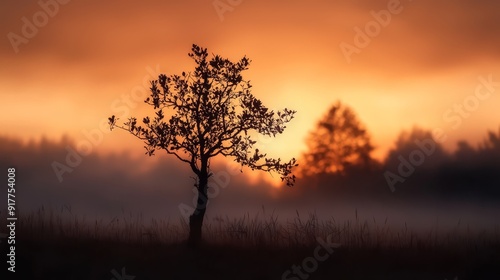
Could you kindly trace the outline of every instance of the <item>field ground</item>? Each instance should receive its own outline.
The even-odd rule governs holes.
[[[101,279],[105,280],[188,279],[361,279],[420,279],[424,280],[440,279],[500,279],[500,235],[497,228],[489,232],[477,232],[467,229],[444,233],[432,232],[425,236],[419,236],[407,230],[394,232],[383,224],[360,222],[337,224],[333,221],[319,221],[313,214],[306,218],[299,217],[282,225],[272,216],[266,219],[251,218],[247,215],[238,220],[225,220],[221,218],[216,223],[208,223],[205,228],[206,243],[199,249],[190,249],[181,241],[186,235],[186,226],[177,226],[162,222],[153,222],[147,228],[140,224],[140,220],[131,218],[104,223],[97,221],[84,223],[78,219],[65,223],[56,212],[43,210],[22,217],[18,233],[16,258],[16,279]],[[318,240],[342,244],[330,252]]]
[[[17,265],[18,273],[26,279],[113,279],[113,269],[120,274],[125,267],[125,275],[135,276],[136,280],[163,279],[302,279],[291,274],[287,278],[282,278],[284,272],[291,269],[293,265],[302,265],[307,257],[314,256],[314,247],[296,248],[275,248],[271,246],[255,247],[246,247],[215,245],[204,247],[198,250],[190,250],[181,244],[166,245],[150,244],[150,245],[81,240],[54,240],[50,242],[26,242],[19,246],[20,261]],[[464,250],[460,254],[445,248],[423,249],[360,249],[338,248],[324,262],[318,262],[317,269],[309,274],[301,270],[310,279],[453,279],[500,279],[500,246],[487,248]]]

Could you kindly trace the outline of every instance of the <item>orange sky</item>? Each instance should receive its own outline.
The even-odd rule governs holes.
[[[477,144],[489,129],[496,131],[500,124],[500,84],[495,86],[489,96],[478,102],[467,117],[460,117],[461,124],[453,128],[458,114],[453,112],[444,120],[443,115],[456,104],[472,101],[480,76],[500,82],[500,1],[400,1],[296,1],[144,1],[140,2],[64,1],[57,8],[24,43],[12,46],[12,32],[23,38],[23,19],[43,21],[43,8],[35,1],[3,1],[0,5],[0,34],[4,34],[0,44],[0,110],[1,134],[25,139],[46,136],[55,140],[66,134],[81,144],[87,137],[84,131],[97,131],[100,121],[113,114],[129,113],[140,117],[151,110],[139,100],[145,95],[143,80],[152,78],[152,72],[171,74],[191,70],[194,66],[187,54],[193,42],[234,60],[246,55],[254,61],[245,75],[254,85],[253,93],[272,109],[291,108],[299,111],[284,135],[273,141],[261,140],[275,156],[298,156],[303,148],[305,135],[335,100],[339,99],[353,108],[367,127],[377,148],[375,156],[382,159],[402,129],[409,129],[415,125],[425,128],[443,128],[449,139],[444,145],[451,148],[458,139],[465,139]],[[380,10],[390,10],[391,19],[373,28],[369,44],[361,47],[347,59],[339,46],[344,42],[355,46],[356,26],[363,30]],[[92,152],[126,148],[143,149],[140,142],[122,131],[97,137]],[[214,3],[239,3],[223,14],[217,12]],[[53,0],[40,2],[59,3]]]

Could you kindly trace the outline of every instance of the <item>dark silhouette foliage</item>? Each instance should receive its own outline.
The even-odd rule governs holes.
[[[435,169],[442,165],[444,162],[449,160],[449,155],[446,153],[441,144],[434,141],[431,131],[425,130],[415,126],[411,131],[402,131],[395,142],[395,146],[390,150],[385,161],[385,167],[392,170],[397,170],[398,166],[402,160],[401,158],[411,163],[413,158],[413,154],[417,152],[424,155],[422,163],[417,166],[419,170],[428,169]]]
[[[117,125],[117,119],[113,116],[109,118],[111,129],[118,127],[144,141],[147,154],[152,155],[158,150],[162,150],[174,156],[179,160],[188,164],[197,177],[198,200],[196,209],[190,219],[190,244],[196,244],[201,240],[201,228],[206,208],[208,181],[212,174],[210,170],[210,159],[219,155],[233,158],[237,162],[254,170],[279,173],[288,186],[294,185],[295,177],[292,173],[292,168],[297,165],[295,159],[285,162],[280,159],[271,158],[252,146],[257,143],[248,133],[254,131],[267,136],[275,136],[283,132],[286,124],[293,118],[295,111],[287,109],[275,112],[266,107],[252,94],[250,81],[244,80],[242,72],[248,69],[250,61],[246,56],[235,62],[217,55],[209,58],[207,49],[194,45],[189,55],[194,61],[196,66],[193,72],[183,72],[179,75],[159,75],[158,79],[151,82],[151,95],[144,102],[154,108],[156,114],[152,117],[143,117],[141,126],[135,117],[130,118],[122,125]]]
[[[439,187],[437,191],[441,194],[463,196],[479,196],[491,198],[500,197],[500,128],[498,132],[489,131],[485,140],[476,147],[471,146],[466,142],[462,141],[458,143],[458,148],[449,161],[440,168],[438,178]]]
[[[494,199],[500,197],[500,133],[488,132],[486,139],[476,147],[464,141],[459,141],[455,152],[447,153],[440,143],[435,142],[430,131],[415,128],[410,132],[402,132],[396,142],[395,147],[389,153],[383,164],[385,175],[391,171],[392,178],[401,177],[396,186],[398,194],[439,196],[445,199],[459,197],[477,198],[481,197]]]

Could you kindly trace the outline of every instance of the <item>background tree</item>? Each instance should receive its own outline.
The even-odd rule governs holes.
[[[388,153],[387,157],[384,162],[385,169],[396,170],[401,163],[401,157],[406,160],[411,161],[414,157],[419,158],[412,154],[419,153],[424,155],[423,163],[418,166],[420,170],[427,169],[437,169],[440,165],[449,160],[449,156],[445,151],[441,144],[437,142],[435,142],[431,131],[417,127],[413,127],[411,131],[402,131],[398,137],[393,148]]]
[[[438,175],[439,185],[439,191],[448,197],[458,195],[465,196],[470,199],[474,197],[479,198],[482,200],[500,197],[500,128],[497,133],[488,130],[486,138],[475,147],[464,141],[458,142],[457,149],[451,156],[451,160],[440,166]]]
[[[414,196],[438,190],[440,187],[438,181],[439,173],[444,164],[450,160],[449,156],[439,142],[435,142],[431,131],[429,130],[414,127],[409,131],[402,131],[395,142],[394,146],[389,152],[383,164],[384,172],[386,183],[391,189],[391,191],[398,191],[398,194]]]
[[[252,169],[278,173],[289,186],[293,185],[296,177],[290,172],[296,164],[295,158],[287,162],[267,157],[252,145],[257,144],[248,133],[254,131],[267,136],[275,136],[282,133],[296,111],[286,109],[276,112],[265,107],[262,102],[252,95],[250,82],[243,79],[241,73],[248,68],[250,61],[246,56],[235,63],[216,54],[209,59],[207,49],[194,45],[189,55],[197,65],[193,72],[184,72],[180,75],[159,75],[158,79],[151,81],[151,95],[144,102],[154,107],[155,113],[154,118],[146,117],[142,120],[143,125],[138,126],[136,117],[129,118],[123,125],[118,125],[115,116],[109,117],[110,129],[117,127],[127,131],[145,142],[146,154],[153,155],[156,150],[163,150],[183,162],[188,164],[197,177],[197,206],[189,220],[190,231],[188,242],[192,245],[198,245],[202,237],[202,225],[208,199],[207,195],[208,181],[211,175],[210,168],[210,159],[219,155],[231,157],[237,162]],[[164,110],[168,110],[168,118],[165,114]]]
[[[325,116],[320,120],[314,130],[310,132],[306,140],[307,151],[304,155],[304,163],[301,170],[304,175],[313,175],[321,173],[328,173],[343,174],[348,167],[357,166],[367,166],[371,163],[371,158],[370,154],[373,148],[366,130],[360,122],[352,109],[338,101],[330,109]]]

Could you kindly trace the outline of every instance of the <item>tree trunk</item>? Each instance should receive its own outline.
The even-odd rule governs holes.
[[[208,182],[208,175],[204,171],[199,177],[198,187],[198,191],[197,206],[193,213],[189,219],[189,225],[190,229],[188,243],[192,247],[197,247],[201,244],[202,238],[202,228],[204,216],[206,211],[206,207],[208,202],[207,192]]]

